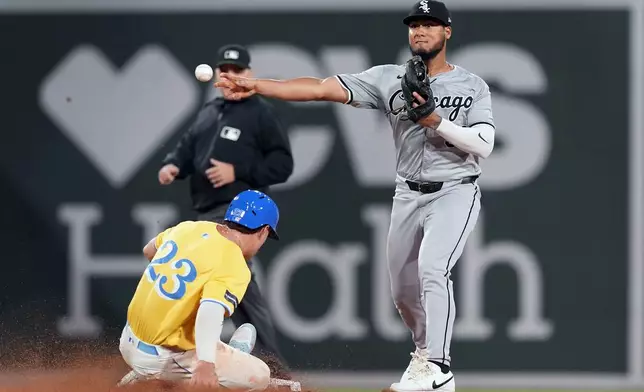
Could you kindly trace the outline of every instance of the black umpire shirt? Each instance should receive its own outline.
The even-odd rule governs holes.
[[[182,137],[174,150],[165,157],[163,164],[175,164],[179,169],[178,179],[190,178],[190,186],[193,209],[199,213],[203,213],[230,201],[239,193],[250,188],[266,192],[269,186],[285,182],[292,173],[294,165],[289,140],[270,104],[262,97],[253,96],[241,101],[224,100],[221,96],[206,103],[199,112],[193,124]],[[210,158],[234,165],[235,182],[216,189],[206,176],[205,171],[212,166]]]

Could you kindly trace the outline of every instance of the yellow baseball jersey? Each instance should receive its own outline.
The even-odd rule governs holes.
[[[226,316],[230,317],[243,297],[251,278],[251,273],[240,248],[233,242],[222,236],[218,231],[216,223],[200,221],[186,221],[164,231],[156,237],[155,244],[157,251],[154,258],[147,267],[142,276],[128,308],[127,316],[128,322],[135,336],[146,343],[185,350],[195,349],[194,327],[197,311],[201,301],[211,301],[221,304],[226,310]]]

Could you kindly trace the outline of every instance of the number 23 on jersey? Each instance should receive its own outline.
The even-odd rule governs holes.
[[[175,260],[178,252],[178,246],[175,241],[170,240],[163,243],[157,252],[155,258],[151,261],[146,269],[145,274],[149,282],[154,284],[156,292],[163,298],[170,300],[180,300],[186,293],[187,287],[187,283],[193,282],[197,276],[197,271],[192,261],[185,258]]]

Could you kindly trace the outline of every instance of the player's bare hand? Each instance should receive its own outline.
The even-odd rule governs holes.
[[[419,93],[415,92],[413,92],[413,95],[417,102],[414,102],[412,105],[414,108],[419,106],[425,103],[426,101]]]
[[[216,374],[215,367],[213,363],[203,361],[199,361],[196,365],[189,383],[191,386],[201,388],[217,388],[219,385],[218,378]]]
[[[212,165],[205,173],[208,179],[213,185],[216,188],[222,187],[235,181],[235,170],[233,165],[228,163],[219,161],[214,159],[210,159],[210,162]]]
[[[436,128],[440,123],[442,119],[436,112],[432,112],[432,113],[425,117],[420,120],[419,123],[424,126],[432,128]],[[411,106],[415,108],[427,102],[421,95],[416,92],[413,92],[413,95],[416,101]]]
[[[238,100],[247,98],[256,93],[256,79],[248,78],[225,72],[219,75],[219,80],[214,85],[214,87],[228,90],[231,94],[227,94],[227,99]]]
[[[172,164],[167,164],[161,168],[158,174],[158,180],[161,185],[167,185],[171,184],[179,173],[179,169],[176,165]]]

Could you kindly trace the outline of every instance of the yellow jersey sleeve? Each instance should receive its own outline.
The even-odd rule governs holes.
[[[155,248],[158,250],[160,248],[164,241],[164,237],[174,228],[174,226],[165,230],[157,235],[155,241]]]
[[[196,222],[190,221],[182,221],[176,225],[168,228],[157,235],[155,239],[155,248],[158,250],[163,244],[168,234],[173,230],[188,227],[189,227]]]
[[[230,260],[230,263],[226,265],[226,271],[223,273],[214,273],[206,283],[203,288],[201,302],[213,302],[218,303],[226,309],[226,316],[231,317],[244,296],[251,278],[251,273],[243,257],[242,260]]]

